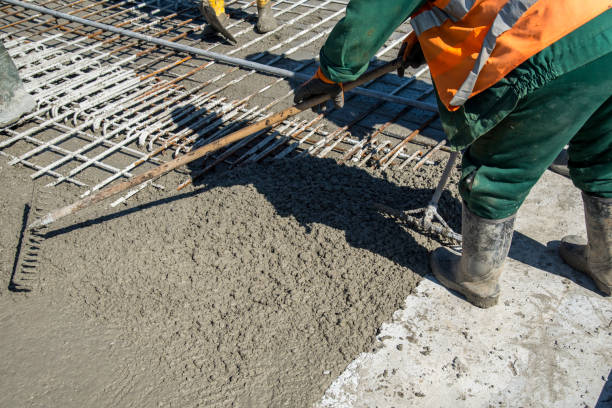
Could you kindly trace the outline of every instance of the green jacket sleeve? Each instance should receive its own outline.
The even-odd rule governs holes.
[[[351,0],[347,6],[345,17],[337,23],[320,51],[320,62],[323,73],[330,79],[337,82],[345,82],[357,79],[367,68],[370,60],[398,26],[404,22],[408,17],[421,7],[427,0]]]

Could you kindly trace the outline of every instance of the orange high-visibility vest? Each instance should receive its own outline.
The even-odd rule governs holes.
[[[612,0],[435,0],[428,3],[412,17],[411,23],[420,43],[440,98],[448,110],[456,110],[470,98],[492,86],[522,63],[535,54],[612,7]]]

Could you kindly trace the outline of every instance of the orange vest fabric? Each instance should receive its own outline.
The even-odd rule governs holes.
[[[411,23],[417,35],[441,100],[449,111],[457,110],[469,98],[489,88],[529,58],[579,27],[612,7],[612,0],[435,0],[428,3],[412,17]]]

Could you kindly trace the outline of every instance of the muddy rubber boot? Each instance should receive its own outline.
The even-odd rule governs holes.
[[[612,291],[612,198],[601,198],[592,196],[582,192],[584,207],[587,236],[587,241],[578,236],[572,235],[563,238],[559,249],[560,255],[565,262],[573,268],[591,277],[599,289],[609,297]]]
[[[266,33],[275,29],[278,25],[273,15],[270,0],[257,0],[258,18],[256,28],[259,33]]]
[[[237,43],[237,41],[229,31],[225,28],[229,21],[229,16],[225,13],[224,2],[223,0],[200,0],[200,11],[207,23],[207,24],[203,31],[202,35],[206,37],[208,36],[221,34],[224,37],[232,42]]]
[[[25,91],[23,84],[19,76],[17,69],[8,53],[0,42],[0,127],[5,127],[15,122],[24,114],[32,111],[36,105],[34,98]]]
[[[430,256],[430,267],[435,277],[447,288],[463,294],[470,303],[481,308],[487,308],[495,305],[498,301],[500,290],[498,282],[501,274],[504,262],[509,250],[512,238],[515,215],[499,220],[491,220],[482,218],[472,213],[464,204],[462,212],[462,255],[445,247],[438,248]]]

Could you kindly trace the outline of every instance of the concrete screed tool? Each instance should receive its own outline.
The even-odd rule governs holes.
[[[114,186],[110,186],[69,205],[50,212],[43,217],[37,219],[27,228],[34,229],[46,226],[66,216],[86,208],[100,201],[113,196],[145,182],[159,177],[181,166],[189,163],[264,129],[268,128],[303,111],[325,102],[330,99],[330,95],[320,95],[293,106],[199,148],[146,172]],[[430,205],[425,209],[423,218],[419,219],[409,214],[399,214],[391,209],[378,206],[378,210],[385,212],[402,220],[422,231],[435,233],[457,241],[461,241],[461,236],[452,230],[437,213],[437,202],[446,184],[456,158],[457,153],[453,153],[450,158]],[[395,60],[366,73],[356,80],[343,84],[344,91],[348,91],[397,69],[401,62],[400,60]],[[432,223],[435,218],[441,225]]]

